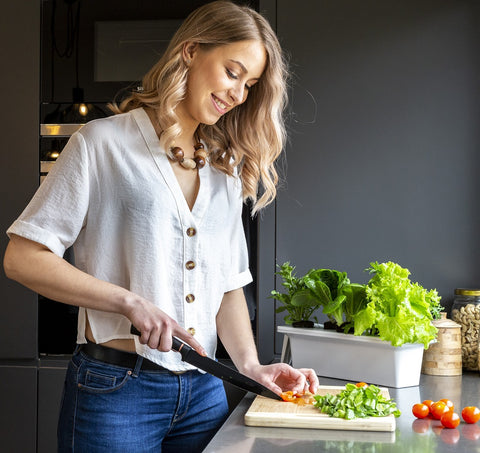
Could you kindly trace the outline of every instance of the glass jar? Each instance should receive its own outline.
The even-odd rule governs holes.
[[[451,319],[461,326],[461,335],[462,363],[464,370],[479,370],[479,342],[480,320],[480,289],[471,289],[459,288],[455,290],[455,296],[452,307],[451,315]]]

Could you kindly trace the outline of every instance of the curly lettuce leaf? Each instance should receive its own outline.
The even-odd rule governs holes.
[[[375,262],[370,264],[369,272],[374,274],[367,285],[366,292],[369,302],[366,308],[354,315],[354,333],[358,335],[374,330],[381,339],[388,341],[394,346],[400,346],[406,343],[423,343],[426,349],[429,344],[436,336],[437,329],[431,323],[433,317],[431,311],[431,304],[439,301],[436,291],[427,291],[417,283],[412,283],[409,278],[410,272],[397,264],[392,262],[383,263],[379,264]]]

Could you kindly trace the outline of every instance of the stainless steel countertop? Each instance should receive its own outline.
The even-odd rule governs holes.
[[[396,452],[407,453],[480,452],[480,422],[474,425],[468,425],[462,421],[457,429],[442,429],[439,421],[430,419],[418,420],[412,415],[411,408],[413,404],[427,399],[436,400],[447,398],[453,401],[459,415],[463,407],[471,405],[480,407],[480,374],[475,372],[465,372],[460,376],[437,376],[421,375],[419,386],[399,389],[389,388],[390,395],[397,403],[398,408],[402,411],[402,415],[396,419],[396,431],[391,433],[381,432],[340,431],[332,430],[272,428],[268,427],[249,427],[244,425],[244,416],[251,404],[255,395],[248,393],[235,409],[203,453],[254,453],[285,452],[306,453],[310,452],[355,453],[371,453]],[[344,385],[346,381],[319,377],[322,385]]]

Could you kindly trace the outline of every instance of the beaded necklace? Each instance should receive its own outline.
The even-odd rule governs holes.
[[[193,159],[184,157],[184,153],[181,147],[174,147],[170,149],[170,153],[167,154],[171,161],[177,162],[184,168],[194,170],[197,168],[200,169],[205,166],[207,154],[202,143],[199,142],[194,145],[195,150]]]

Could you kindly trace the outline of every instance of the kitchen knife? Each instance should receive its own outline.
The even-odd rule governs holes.
[[[212,359],[201,355],[188,345],[175,337],[172,337],[172,349],[181,354],[183,361],[188,363],[243,390],[249,391],[262,396],[282,401],[281,397],[259,383],[235,370]],[[131,333],[138,336],[142,335],[132,324],[131,329]]]

